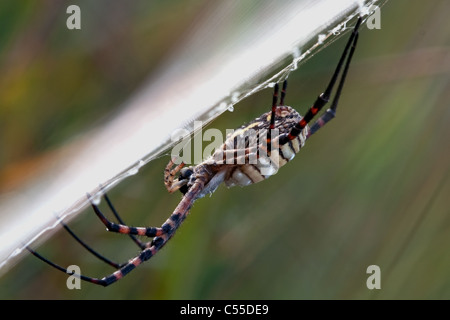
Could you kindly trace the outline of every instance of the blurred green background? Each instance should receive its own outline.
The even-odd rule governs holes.
[[[449,178],[450,158],[450,30],[448,23],[450,4],[447,0],[423,1],[389,1],[381,10],[381,30],[369,30],[363,25],[358,49],[341,100],[337,118],[314,136],[295,159],[267,181],[241,189],[220,187],[212,197],[207,197],[195,203],[187,220],[161,253],[107,289],[82,282],[82,290],[67,290],[66,276],[29,255],[0,278],[0,298],[7,299],[450,299],[450,182]],[[32,174],[38,163],[48,161],[53,152],[76,135],[106,121],[170,52],[194,20],[202,16],[209,4],[204,0],[182,1],[135,1],[130,4],[118,1],[78,1],[83,13],[83,31],[69,33],[65,27],[67,1],[0,1],[0,146],[0,190],[4,196]],[[160,226],[180,200],[180,194],[168,195],[163,185],[161,174],[170,156],[165,156],[150,163],[137,175],[127,179],[109,193],[126,222],[132,225]],[[310,59],[291,75],[287,103],[304,113],[329,80],[347,37],[343,37]],[[88,210],[70,223],[73,230],[96,249],[110,258],[122,262],[137,254],[137,247],[125,236],[107,233],[92,212]],[[114,271],[88,253],[65,232],[59,232],[38,248],[39,252],[63,266],[78,264],[85,275],[101,277]],[[227,112],[210,125],[221,129],[235,128],[267,111],[271,100],[271,90],[265,90],[239,103],[233,112]],[[368,265],[378,265],[381,269],[381,290],[367,290]]]

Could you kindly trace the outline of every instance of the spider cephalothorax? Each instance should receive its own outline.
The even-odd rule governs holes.
[[[180,190],[184,196],[169,218],[159,227],[131,227],[126,225],[114,209],[106,194],[103,196],[119,223],[111,222],[105,217],[96,204],[92,203],[93,210],[109,231],[127,234],[136,242],[141,249],[139,255],[122,264],[115,263],[103,257],[89,247],[83,242],[65,225],[64,226],[81,244],[98,257],[118,270],[113,273],[100,279],[79,275],[80,279],[96,284],[106,286],[115,282],[120,279],[143,262],[155,255],[168,241],[189,213],[191,207],[195,200],[215,191],[218,186],[223,182],[228,186],[240,185],[244,186],[264,180],[276,173],[279,168],[293,159],[296,154],[304,145],[307,139],[335,116],[339,99],[350,63],[358,40],[358,29],[361,23],[361,18],[359,18],[342,54],[336,69],[326,89],[316,100],[304,117],[292,108],[284,105],[287,82],[283,83],[280,102],[278,104],[278,83],[274,88],[271,112],[265,113],[251,122],[239,128],[227,137],[226,141],[207,159],[201,163],[194,166],[185,167],[183,162],[176,164],[176,159],[170,160],[164,171],[164,183],[169,192]],[[330,108],[309,128],[308,124],[328,101],[342,68],[342,72],[336,92]],[[46,259],[33,250],[28,248],[35,256],[63,272],[67,270]],[[151,241],[143,243],[134,236],[137,235],[151,237]]]

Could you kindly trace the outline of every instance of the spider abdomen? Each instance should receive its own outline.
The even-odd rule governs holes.
[[[307,125],[296,138],[283,145],[279,145],[278,141],[281,136],[288,133],[294,125],[300,121],[303,117],[294,109],[287,106],[281,106],[277,109],[275,121],[275,129],[272,134],[271,141],[272,150],[269,152],[266,145],[271,114],[270,112],[264,114],[248,124],[243,126],[227,137],[227,139],[220,149],[210,158],[209,164],[229,166],[227,174],[224,181],[226,185],[230,187],[236,185],[245,186],[265,180],[276,173],[281,167],[294,158],[296,154],[305,145],[309,130]]]
[[[270,153],[270,157],[266,156],[258,158],[256,164],[246,164],[230,166],[230,168],[224,180],[225,184],[229,187],[238,185],[239,186],[245,186],[263,181],[264,180],[277,173],[279,169],[294,158],[296,154],[304,145],[307,137],[302,133],[299,137],[274,150]]]

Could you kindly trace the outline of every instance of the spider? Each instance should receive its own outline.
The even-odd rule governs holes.
[[[332,77],[324,92],[320,94],[312,106],[303,117],[292,108],[284,104],[287,85],[286,79],[282,84],[280,103],[278,104],[279,85],[275,84],[273,95],[271,111],[265,113],[248,124],[241,127],[230,136],[221,147],[216,149],[215,153],[203,162],[195,166],[186,167],[184,163],[176,164],[174,158],[170,160],[164,171],[164,182],[167,189],[170,193],[180,190],[183,196],[180,202],[168,219],[159,227],[135,227],[127,226],[120,217],[106,194],[102,195],[119,223],[115,223],[107,219],[96,204],[90,201],[94,212],[109,231],[129,235],[141,250],[137,256],[122,264],[118,264],[107,259],[92,249],[79,238],[62,222],[63,227],[82,245],[97,257],[115,268],[115,272],[102,278],[95,278],[82,275],[77,275],[83,280],[97,285],[106,286],[114,283],[126,275],[142,263],[150,259],[171,239],[175,232],[187,216],[195,200],[215,191],[218,186],[223,182],[228,186],[238,185],[243,186],[259,182],[269,178],[271,174],[263,174],[261,169],[266,169],[268,161],[276,170],[293,159],[296,154],[304,145],[307,139],[318,130],[335,117],[337,107],[352,57],[354,53],[358,39],[358,30],[361,23],[361,18],[359,18],[349,38]],[[226,149],[230,142],[250,129],[254,130],[257,134],[257,148],[249,147],[248,140],[245,148],[238,158],[236,149]],[[343,70],[331,105],[311,127],[307,125],[329,100],[334,86],[343,66]],[[32,254],[60,271],[67,273],[66,269],[48,260],[32,249],[27,247]],[[148,242],[143,242],[134,236],[144,236],[154,238]],[[230,155],[234,156],[233,163],[229,163],[224,159]],[[256,163],[248,162],[251,157],[258,159]]]

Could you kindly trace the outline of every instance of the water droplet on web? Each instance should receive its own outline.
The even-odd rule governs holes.
[[[269,84],[268,82],[268,87],[273,88],[275,86],[275,82],[270,82]]]
[[[142,160],[139,160],[137,164],[126,173],[129,175],[134,175],[138,173],[140,168],[143,166],[144,166],[145,162],[141,159]]]
[[[128,175],[134,175],[138,173],[139,172],[139,168],[137,167],[138,166],[134,167],[128,171]]]
[[[326,37],[324,34],[319,34],[318,37],[318,42],[319,44],[323,44],[324,41]]]
[[[230,104],[227,109],[228,111],[233,112],[234,111],[234,107],[233,104]]]
[[[102,196],[98,195],[93,198],[91,200],[92,203],[97,206],[100,205],[101,201],[101,197]]]

